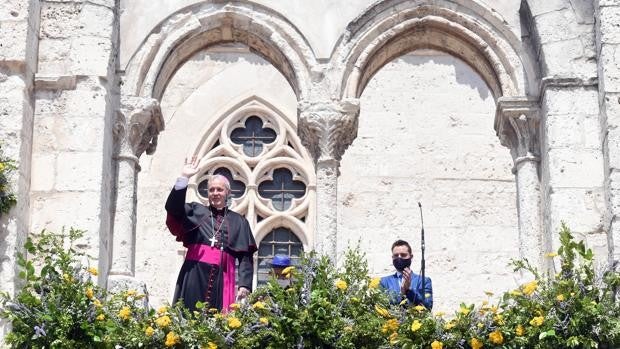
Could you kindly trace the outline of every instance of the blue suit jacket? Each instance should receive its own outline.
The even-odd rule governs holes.
[[[432,283],[430,277],[425,277],[424,293],[422,290],[422,279],[420,275],[413,273],[411,275],[411,285],[405,296],[408,300],[408,303],[414,305],[423,305],[430,310],[433,306],[432,289]],[[380,281],[380,286],[388,292],[392,304],[399,304],[404,298],[400,291],[399,279],[396,273],[382,277]]]

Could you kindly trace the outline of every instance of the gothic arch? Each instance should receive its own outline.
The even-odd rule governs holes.
[[[188,196],[191,200],[207,203],[207,199],[198,194],[197,185],[219,167],[225,167],[231,170],[232,180],[243,182],[247,189],[244,195],[232,200],[234,210],[247,216],[258,242],[273,229],[281,227],[290,229],[301,241],[305,250],[312,247],[315,220],[316,176],[312,159],[300,140],[291,121],[274,106],[257,96],[252,95],[238,102],[234,103],[201,132],[204,136],[190,148],[201,160],[199,166],[199,174],[190,180]],[[303,182],[306,192],[301,198],[291,200],[289,208],[281,210],[276,209],[267,198],[261,196],[259,186],[263,181],[273,180],[274,169],[287,169],[291,174],[293,180]],[[230,140],[235,128],[243,127],[245,121],[251,117],[258,117],[264,122],[263,126],[276,130],[276,136],[273,142],[265,145],[257,156],[247,156],[241,147]]]
[[[538,81],[538,74],[527,53],[522,47],[519,38],[514,35],[501,18],[487,7],[474,0],[465,1],[447,0],[432,1],[428,0],[394,0],[378,2],[350,23],[334,54],[335,62],[344,66],[339,94],[344,98],[355,98],[360,96],[367,83],[382,66],[399,56],[417,49],[428,48],[442,51],[461,59],[474,68],[488,84],[495,98],[537,95]]]
[[[299,99],[308,93],[310,82],[310,70],[316,63],[312,50],[303,35],[285,18],[276,12],[263,6],[245,1],[235,1],[216,3],[203,1],[182,9],[172,14],[154,28],[132,57],[127,67],[122,93],[127,96],[140,96],[160,99],[168,82],[178,67],[193,54],[202,49],[222,43],[235,42],[247,45],[251,50],[267,59],[271,63],[286,77]]]

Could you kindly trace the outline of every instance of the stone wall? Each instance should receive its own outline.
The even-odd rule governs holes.
[[[17,254],[23,252],[23,245],[29,230],[29,197],[31,174],[31,145],[33,125],[33,77],[36,69],[39,21],[39,2],[35,0],[29,1],[17,0],[15,1],[5,1],[0,4],[0,139],[4,154],[17,162],[19,169],[11,179],[11,188],[18,198],[17,205],[8,214],[0,217],[0,291],[13,295],[18,285],[16,278],[18,272],[16,262]],[[0,339],[6,329],[4,322],[0,322]]]
[[[117,34],[116,25],[116,10],[114,1],[42,1],[38,70],[36,77],[36,92],[32,162],[33,170],[37,175],[33,177],[31,191],[31,231],[36,232],[45,229],[56,231],[73,227],[86,230],[86,235],[80,244],[94,260],[90,261],[105,274],[110,250],[110,221],[112,214],[111,195],[114,172],[112,166],[112,126],[118,106],[118,80],[116,76]]]
[[[605,190],[607,209],[603,229],[607,232],[610,258],[611,263],[620,260],[620,30],[618,26],[620,22],[620,2],[599,0],[597,8],[597,24],[596,28],[598,60],[598,75],[599,79],[598,92],[600,111],[600,128],[602,132],[601,136],[603,144]]]
[[[417,51],[399,58],[386,65],[373,77],[360,98],[360,116],[358,136],[343,157],[338,184],[339,203],[338,210],[339,257],[347,246],[355,246],[359,240],[361,249],[366,252],[373,275],[385,275],[392,271],[390,248],[393,241],[404,238],[412,245],[414,257],[413,271],[420,272],[420,214],[418,202],[423,204],[426,242],[426,275],[432,277],[437,308],[445,310],[455,309],[465,296],[468,300],[480,300],[486,297],[484,291],[498,292],[515,286],[508,262],[519,255],[515,185],[510,151],[501,145],[493,129],[495,105],[490,90],[477,74],[464,62],[436,51]],[[468,284],[466,291],[453,285]]]
[[[525,11],[524,21],[532,39],[533,49],[541,67],[540,99],[541,115],[541,171],[544,208],[543,213],[547,250],[556,249],[558,245],[558,230],[561,222],[565,222],[575,232],[578,239],[586,239],[599,257],[608,254],[607,235],[603,227],[603,217],[606,211],[603,186],[603,159],[598,104],[597,86],[594,5],[589,1],[529,1]]]
[[[459,301],[479,300],[484,290],[498,291],[515,285],[504,262],[521,255],[536,259],[557,246],[557,230],[563,220],[601,256],[618,260],[620,193],[618,162],[620,100],[617,26],[620,6],[617,0],[458,1],[454,0],[324,1],[309,8],[305,2],[259,1],[202,2],[195,0],[155,1],[72,0],[6,1],[0,5],[0,133],[7,155],[19,159],[20,169],[13,181],[19,204],[0,224],[0,283],[9,293],[15,289],[15,258],[28,232],[74,226],[88,231],[81,245],[94,257],[104,286],[108,275],[146,281],[157,303],[168,299],[182,252],[165,232],[161,205],[185,154],[194,150],[216,119],[240,102],[255,97],[272,105],[297,132],[315,162],[316,216],[305,217],[314,227],[305,243],[338,258],[345,246],[360,239],[375,275],[389,272],[389,245],[397,236],[410,240],[418,251],[418,200],[423,203],[426,216],[428,273],[435,281],[438,309],[452,308]]]

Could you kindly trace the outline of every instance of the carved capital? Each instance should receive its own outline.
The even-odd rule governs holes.
[[[540,120],[538,103],[536,101],[523,97],[521,98],[500,98],[497,105],[495,121],[495,130],[503,146],[510,147],[515,163],[525,160],[531,160],[538,161],[540,154],[539,129]]]
[[[113,131],[116,139],[121,146],[121,153],[126,152],[131,152],[131,154],[118,154],[121,155],[133,155],[138,157],[144,152],[151,154],[155,151],[157,144],[157,139],[158,135],[164,128],[164,122],[159,103],[156,99],[143,97],[127,96],[121,97],[121,105],[118,111]]]
[[[316,162],[331,161],[339,161],[347,148],[357,136],[359,109],[359,100],[355,99],[339,101],[318,102],[302,101],[298,107],[299,116],[298,125],[298,132],[302,142],[310,152]]]

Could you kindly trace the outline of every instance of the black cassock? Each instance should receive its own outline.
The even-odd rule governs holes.
[[[195,202],[185,203],[187,188],[178,190],[172,189],[165,206],[168,213],[166,223],[171,232],[188,250],[177,280],[173,302],[176,303],[180,298],[190,310],[195,310],[196,301],[207,302],[209,307],[214,307],[220,310],[225,309],[233,302],[238,287],[244,287],[251,290],[253,275],[253,254],[257,249],[256,244],[247,220],[242,216],[226,208],[219,210]],[[238,285],[235,285],[235,259],[238,263]]]

